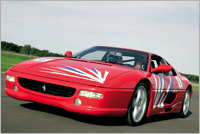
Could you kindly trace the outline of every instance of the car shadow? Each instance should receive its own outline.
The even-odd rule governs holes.
[[[33,102],[29,102],[29,103],[22,104],[19,106],[21,106],[28,109],[45,112],[60,116],[67,118],[68,118],[81,122],[98,125],[107,126],[126,126],[127,124],[125,118],[121,117],[108,117],[96,116],[86,115],[70,112],[60,108],[47,105]],[[146,119],[144,123],[145,124],[149,123],[162,121],[165,120],[169,120],[178,118],[180,117],[176,114],[172,113],[167,113],[169,114],[164,114],[154,115],[147,118]],[[193,113],[189,111],[187,117],[191,115]]]
[[[28,103],[23,104],[19,105],[21,106],[28,109],[39,111],[45,112],[60,116],[76,120],[81,122],[93,124],[107,126],[121,126],[126,125],[126,123],[123,118],[115,117],[106,117],[94,116],[81,114],[70,112],[60,108],[47,105],[33,102]]]
[[[169,120],[181,118],[179,115],[180,114],[174,113],[167,113],[163,114],[160,114],[151,116],[147,118],[146,119],[145,124],[148,123],[157,122],[165,120]],[[190,116],[192,113],[193,112],[188,111],[188,115],[187,113],[186,118]]]

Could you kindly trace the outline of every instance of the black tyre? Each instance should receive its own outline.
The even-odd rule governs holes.
[[[187,89],[185,95],[182,105],[182,107],[180,113],[180,117],[185,118],[187,115],[189,110],[190,104],[190,91],[191,90]]]
[[[133,126],[136,125],[140,125],[143,121],[146,116],[147,111],[148,101],[147,86],[143,83],[139,83],[135,89],[134,93],[129,106],[128,108],[127,117],[127,122],[128,124]]]

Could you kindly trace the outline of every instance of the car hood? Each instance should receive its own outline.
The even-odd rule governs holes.
[[[62,80],[72,82],[90,85],[101,86],[107,81],[108,81],[122,74],[132,70],[132,68],[120,65],[118,65],[107,63],[95,61],[84,60],[80,59],[68,58],[51,58],[53,57],[47,58],[40,58],[27,61],[19,64],[10,69],[11,70],[24,73],[41,76],[42,77],[47,77],[49,78]]]

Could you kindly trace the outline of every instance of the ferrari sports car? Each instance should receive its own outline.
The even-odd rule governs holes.
[[[66,57],[59,58],[53,57],[46,57],[29,60],[14,66],[7,71],[6,72],[6,87],[5,92],[10,96],[17,99],[35,102],[62,108],[68,111],[84,114],[100,116],[105,116],[126,117],[127,123],[130,125],[140,125],[146,117],[157,114],[168,113],[176,113],[182,117],[187,117],[189,109],[191,96],[193,91],[190,83],[186,77],[180,74],[163,58],[155,54],[147,52],[129,49],[112,47],[96,46],[73,55],[70,50],[65,53]]]

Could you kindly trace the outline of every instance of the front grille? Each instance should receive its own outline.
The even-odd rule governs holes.
[[[30,90],[46,94],[48,94],[56,96],[69,97],[73,96],[76,90],[75,88],[68,87],[52,84],[39,81],[32,80],[23,78],[18,78],[20,85],[25,88]]]

